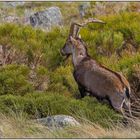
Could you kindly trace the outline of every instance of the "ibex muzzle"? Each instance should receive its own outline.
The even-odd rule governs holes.
[[[61,50],[61,54],[64,56],[68,56],[72,54],[72,45],[70,39],[68,38],[64,46]]]

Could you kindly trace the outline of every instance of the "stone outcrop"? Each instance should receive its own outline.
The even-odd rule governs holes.
[[[62,128],[68,126],[76,126],[80,125],[78,121],[76,121],[73,117],[65,115],[55,115],[53,116],[49,116],[45,118],[37,119],[38,122],[48,127],[49,128]]]
[[[79,13],[81,18],[83,18],[86,14],[86,13],[90,7],[90,5],[91,7],[90,2],[84,2],[80,4],[78,8],[79,8]]]
[[[34,27],[42,27],[47,29],[51,29],[52,26],[58,26],[62,25],[62,15],[60,9],[57,7],[51,7],[46,10],[37,12],[30,16],[30,24]]]

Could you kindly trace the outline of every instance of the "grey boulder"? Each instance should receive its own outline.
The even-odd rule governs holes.
[[[45,27],[47,29],[51,29],[52,26],[58,26],[62,25],[62,15],[60,9],[57,7],[51,7],[47,9],[46,10],[37,12],[30,16],[30,24],[34,27]]]
[[[54,116],[49,116],[45,118],[37,119],[37,121],[43,125],[47,126],[49,128],[62,128],[68,126],[77,126],[81,124],[73,118],[73,117],[65,115],[52,115]]]
[[[84,17],[85,16],[87,11],[90,7],[90,2],[84,2],[80,4],[78,8],[79,8],[79,13],[81,17]]]

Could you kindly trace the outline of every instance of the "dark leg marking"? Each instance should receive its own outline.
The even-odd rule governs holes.
[[[84,87],[79,85],[78,84],[78,88],[80,92],[81,95],[81,99],[82,98],[86,96],[86,91]]]

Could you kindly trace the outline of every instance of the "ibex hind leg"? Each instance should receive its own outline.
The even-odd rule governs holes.
[[[130,101],[126,101],[125,99],[124,105],[124,109],[125,107],[128,111],[131,118],[135,119],[137,118],[132,115],[131,106],[131,105]]]
[[[124,106],[125,104],[128,108],[128,105],[126,105],[126,100],[123,96],[120,96],[120,94],[116,94],[110,98],[111,102],[112,105],[114,109],[122,114],[124,118],[128,118],[128,115],[127,117],[126,113],[124,109]],[[129,107],[130,112],[131,110],[130,105]]]
[[[130,102],[129,102],[125,100],[124,104],[124,108],[126,108],[129,112],[129,113],[132,118],[131,106]]]
[[[123,116],[126,120],[127,121],[129,121],[129,123],[134,121],[133,118],[134,117],[131,117],[125,114],[126,113],[123,107],[124,107],[125,104],[126,106],[126,102],[124,98],[121,104],[120,109],[120,110]],[[131,104],[127,104],[127,106],[129,110],[130,116],[131,114],[131,106],[128,106]],[[130,103],[130,102],[129,101],[129,103]]]
[[[110,99],[112,107],[118,112],[122,114],[125,119],[126,117],[125,112],[123,108],[123,105],[125,101],[122,97],[122,99],[119,100],[121,101],[117,101],[111,100]]]
[[[123,108],[123,105],[125,101],[124,99],[120,105],[118,105],[118,108],[116,108],[121,114],[122,112],[123,117],[126,118],[125,111]]]
[[[120,109],[123,116],[126,117],[125,112],[123,108],[123,103],[124,105],[125,100],[123,100],[120,106]]]

